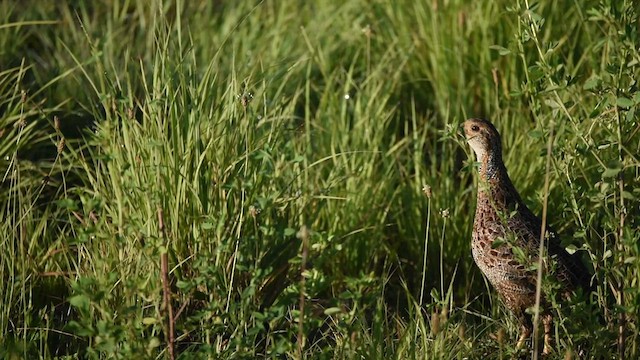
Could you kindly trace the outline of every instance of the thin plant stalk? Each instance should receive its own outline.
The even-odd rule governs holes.
[[[419,301],[419,305],[422,306],[424,299],[424,292],[425,288],[427,267],[428,251],[428,245],[430,224],[431,204],[431,196],[428,199],[428,205],[426,223],[425,237],[423,253],[422,275],[420,296]]]
[[[536,286],[536,293],[535,310],[533,322],[533,335],[534,339],[533,354],[533,359],[536,360],[538,357],[538,352],[539,342],[537,333],[540,315],[541,295],[541,291],[543,267],[544,245],[545,245],[547,221],[548,199],[550,180],[551,154],[553,141],[553,132],[554,128],[552,122],[547,146],[545,180],[543,192],[544,192],[542,215],[542,222],[539,243],[538,262]]]

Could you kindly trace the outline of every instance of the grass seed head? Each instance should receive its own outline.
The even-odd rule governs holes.
[[[57,153],[60,154],[63,152],[65,145],[65,137],[61,138],[57,146]]]
[[[465,328],[464,324],[461,324],[458,328],[458,335],[461,340],[464,340],[465,338],[465,332],[466,328]]]
[[[573,354],[571,350],[569,349],[567,349],[564,355],[564,360],[572,360],[573,358]]]
[[[252,205],[249,208],[249,213],[254,219],[260,214],[261,210],[259,207]]]
[[[23,129],[27,124],[26,118],[23,116],[21,116],[18,121],[17,120],[14,124],[14,128],[16,128]]]
[[[430,199],[432,196],[432,189],[430,185],[427,185],[425,184],[422,189],[423,193]]]
[[[310,232],[306,225],[302,225],[300,229],[297,233],[297,238],[304,240],[306,240],[309,238],[310,234]]]
[[[499,345],[502,346],[503,346],[505,338],[505,332],[504,328],[500,328],[497,333],[496,335],[496,339]]]
[[[431,315],[431,332],[433,336],[437,335],[439,333],[440,327],[440,314],[436,311],[434,311]]]

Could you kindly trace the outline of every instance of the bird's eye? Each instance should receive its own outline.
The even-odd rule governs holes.
[[[476,132],[480,130],[479,126],[475,125],[474,124],[471,128],[472,130]]]

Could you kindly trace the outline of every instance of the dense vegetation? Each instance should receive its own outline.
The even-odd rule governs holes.
[[[525,202],[539,215],[547,198],[549,223],[561,234],[569,251],[577,251],[593,272],[596,288],[572,303],[556,303],[555,356],[562,358],[636,358],[640,355],[638,322],[640,254],[640,153],[639,24],[637,2],[610,0],[570,2],[558,1],[343,1],[12,1],[0,2],[0,169],[2,174],[0,252],[0,358],[280,358],[365,359],[512,358],[518,326],[480,275],[469,253],[475,199],[474,164],[457,126],[468,117],[489,117],[502,133],[506,165]]]

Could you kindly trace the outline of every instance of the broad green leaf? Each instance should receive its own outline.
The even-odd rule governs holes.
[[[324,312],[325,315],[330,316],[334,314],[342,312],[342,311],[340,308],[336,307],[332,307],[325,309]]]
[[[157,318],[150,317],[146,317],[142,319],[142,323],[145,325],[150,325],[154,324],[158,322]]]
[[[89,297],[83,294],[79,294],[81,295],[76,295],[69,298],[68,300],[71,305],[77,308],[83,309],[87,309],[89,307],[90,301]]]
[[[512,52],[508,49],[499,45],[491,45],[489,48],[493,50],[499,51],[498,52],[499,54],[503,56],[511,53]]]
[[[591,77],[584,83],[583,88],[585,90],[590,90],[594,89],[599,86],[600,82],[601,84],[601,79],[597,77]]]
[[[634,104],[632,100],[625,97],[618,97],[616,103],[619,107],[628,108],[632,107]]]
[[[602,174],[602,178],[609,178],[617,176],[621,169],[619,168],[607,168]]]

